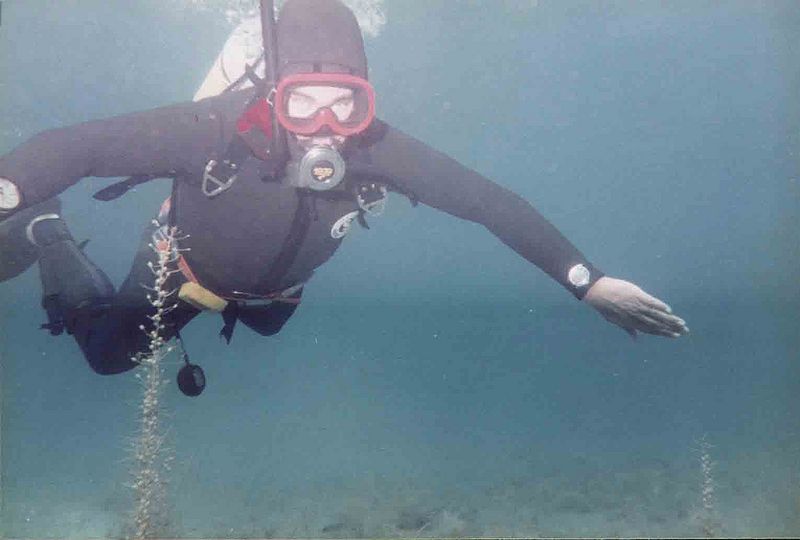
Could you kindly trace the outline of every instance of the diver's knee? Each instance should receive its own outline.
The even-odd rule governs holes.
[[[101,375],[113,375],[122,373],[128,371],[136,365],[129,365],[131,366],[116,364],[110,364],[106,363],[89,361],[89,365],[96,374]]]
[[[110,351],[104,354],[104,351],[94,351],[90,352],[85,352],[85,357],[90,367],[96,374],[103,375],[113,375],[125,372],[135,368],[138,364],[125,354],[122,354],[115,351]]]
[[[285,324],[279,324],[277,325],[254,326],[250,326],[250,328],[260,335],[266,337],[272,336],[278,334],[281,330]]]
[[[273,336],[279,333],[288,321],[294,309],[289,312],[278,313],[267,311],[260,313],[249,313],[251,312],[240,313],[239,318],[245,325],[258,334],[265,337]]]
[[[253,317],[239,319],[249,328],[261,336],[267,337],[275,335],[279,333],[283,327],[286,321],[275,321],[268,318],[261,318],[260,320]]]
[[[79,310],[80,316],[73,317],[68,326],[69,332],[80,348],[86,361],[94,372],[101,375],[111,375],[121,373],[134,368],[138,363],[133,360],[138,350],[144,347],[144,334],[138,330],[138,326],[130,323],[123,318],[118,311],[105,309],[92,312],[88,310]]]

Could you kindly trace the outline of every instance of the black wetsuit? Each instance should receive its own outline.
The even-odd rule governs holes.
[[[203,171],[209,159],[223,159],[235,132],[235,124],[253,94],[251,89],[193,102],[43,132],[0,159],[0,175],[18,184],[26,207],[45,201],[87,176],[114,177],[137,175],[175,176],[172,200],[172,220],[187,238],[180,245],[191,249],[184,255],[200,284],[222,296],[242,294],[264,295],[305,283],[316,269],[334,254],[359,208],[351,191],[355,182],[372,180],[449,214],[481,224],[527,260],[536,265],[580,299],[602,274],[524,199],[396,129],[376,120],[366,133],[349,142],[345,154],[349,172],[341,186],[328,192],[300,191],[280,181],[265,179],[271,167],[253,156],[244,161],[232,189],[210,199],[199,188]],[[84,321],[73,333],[95,371],[111,374],[134,367],[129,358],[147,344],[139,328],[150,309],[140,284],[153,279],[145,265],[154,255],[145,247],[152,231],[147,230],[130,274],[116,296],[112,316]],[[238,318],[264,335],[277,332],[296,307],[287,303],[239,309]],[[170,317],[171,328],[178,329],[199,312],[182,301]],[[579,288],[569,282],[568,269],[582,263],[592,278]],[[272,272],[279,257],[283,270]]]

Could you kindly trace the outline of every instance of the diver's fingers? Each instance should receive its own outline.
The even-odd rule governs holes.
[[[643,291],[643,296],[641,299],[643,302],[652,308],[658,310],[671,314],[673,309],[667,304],[655,297]]]
[[[669,326],[658,320],[650,317],[645,314],[641,313],[635,317],[637,324],[637,329],[645,333],[667,337],[675,338],[680,336],[682,332],[671,329]]]
[[[654,317],[648,313],[648,315],[658,320],[662,320],[666,322],[671,329],[677,332],[682,334],[689,333],[689,328],[685,321],[681,318],[674,315],[657,312],[658,316]]]
[[[636,327],[639,331],[647,334],[665,337],[676,338],[680,336],[680,334],[668,330],[662,327],[648,323],[644,321],[640,321],[639,325]]]
[[[668,327],[671,331],[679,333],[688,333],[688,327],[683,319],[674,315],[655,310],[648,307],[643,307],[641,313],[659,323]]]
[[[627,327],[623,326],[622,329],[626,331],[631,337],[634,341],[637,341],[637,331],[632,327]]]
[[[683,319],[673,314],[671,308],[667,304],[641,290],[636,299],[636,305],[637,309],[642,311],[649,316],[659,321],[663,321],[677,331],[688,332],[688,327]]]

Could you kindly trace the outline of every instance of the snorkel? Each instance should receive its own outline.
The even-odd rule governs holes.
[[[260,0],[260,11],[265,67],[265,80],[261,88],[262,97],[274,108],[274,104],[270,102],[270,98],[274,98],[274,91],[278,83],[278,51],[274,4],[274,0]],[[269,143],[269,155],[282,164],[289,160],[289,154],[287,146],[286,135],[275,114],[271,114],[272,136]]]

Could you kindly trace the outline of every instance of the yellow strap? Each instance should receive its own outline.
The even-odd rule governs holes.
[[[180,299],[188,303],[194,307],[201,310],[209,310],[217,312],[222,312],[227,305],[227,301],[195,282],[187,282],[181,285],[178,295]]]

